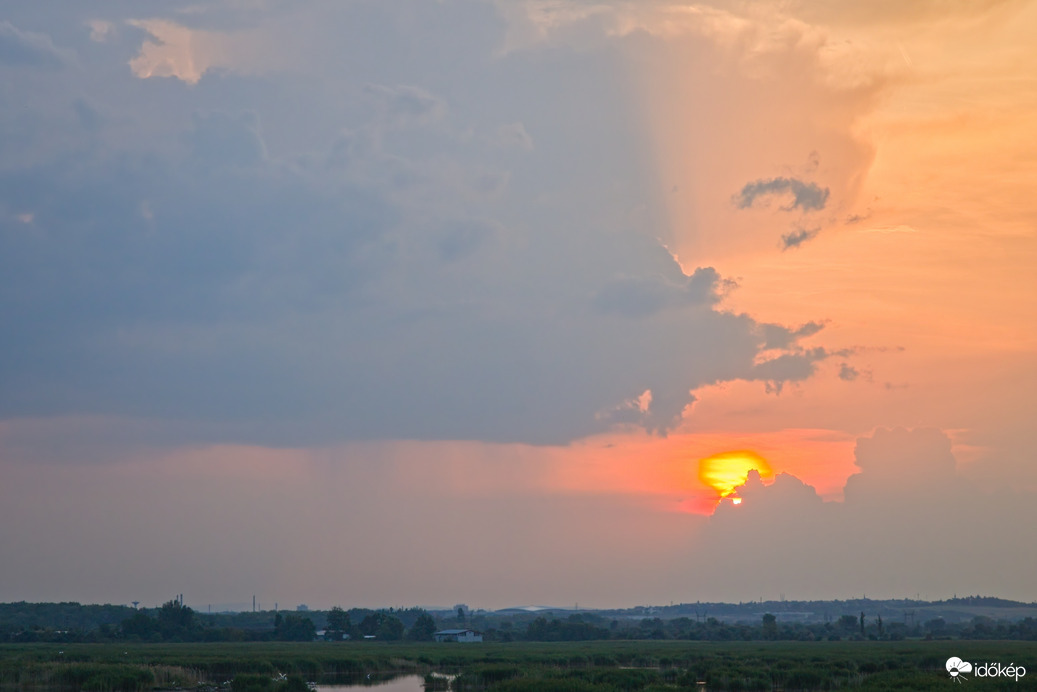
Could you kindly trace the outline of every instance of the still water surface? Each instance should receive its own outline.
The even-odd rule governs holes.
[[[318,685],[314,688],[318,692],[355,692],[362,689],[370,689],[379,692],[424,692],[424,677],[419,675],[406,675],[386,680],[370,679],[359,679],[348,684]]]

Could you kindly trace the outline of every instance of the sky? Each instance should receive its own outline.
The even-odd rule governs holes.
[[[330,607],[575,605],[599,608],[718,600],[948,597],[972,593],[1035,601],[1032,528],[1037,520],[1037,161],[1037,2],[1026,0],[829,1],[537,0],[102,1],[53,7],[11,2],[0,8],[0,476],[0,601],[162,602],[182,593],[188,606]]]

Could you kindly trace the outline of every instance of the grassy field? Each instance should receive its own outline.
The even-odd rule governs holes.
[[[969,675],[970,690],[1037,690],[1037,643],[1016,641],[802,642],[697,642],[605,641],[573,643],[439,644],[371,643],[283,643],[0,645],[0,688],[6,690],[57,689],[97,692],[180,688],[218,684],[235,680],[262,683],[282,673],[297,681],[346,682],[371,674],[375,680],[389,674],[440,671],[459,673],[452,689],[514,692],[564,690],[578,692],[646,691],[702,689],[719,690],[755,690],[890,689],[949,690],[954,683],[944,670],[944,662],[953,655],[974,663],[993,662],[1025,666],[1028,672],[1022,679],[984,679]]]

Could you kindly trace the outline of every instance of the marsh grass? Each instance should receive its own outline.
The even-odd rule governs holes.
[[[299,692],[307,681],[326,683],[354,681],[369,673],[383,680],[395,674],[421,674],[436,671],[458,674],[450,688],[470,692],[508,692],[561,690],[607,692],[654,692],[703,689],[730,690],[950,689],[943,663],[952,655],[972,661],[996,661],[1027,666],[1028,674],[1018,681],[970,680],[974,689],[1037,690],[1037,642],[955,641],[845,642],[723,642],[623,641],[552,643],[429,644],[361,642],[325,643],[93,644],[63,645],[35,644],[0,645],[0,692],[14,691],[136,692],[153,689],[189,688],[234,681],[233,692],[293,692],[274,684],[273,678],[285,675]]]

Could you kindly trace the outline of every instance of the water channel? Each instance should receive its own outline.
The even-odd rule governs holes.
[[[369,676],[359,677],[348,682],[341,682],[334,684],[319,684],[314,687],[315,692],[352,692],[363,689],[375,690],[379,692],[426,692],[424,675],[407,674],[396,677],[383,676],[373,677]],[[442,675],[442,680],[447,681],[455,676]]]

